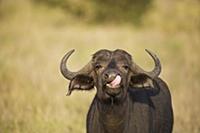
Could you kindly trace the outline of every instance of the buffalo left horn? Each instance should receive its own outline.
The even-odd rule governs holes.
[[[71,50],[65,54],[66,55],[62,58],[60,66],[60,70],[63,76],[69,80],[72,80],[76,75],[81,74],[89,74],[92,70],[92,66],[91,61],[80,70],[76,72],[72,72],[67,68],[66,64],[68,60],[68,59],[75,50],[73,50],[75,49]]]

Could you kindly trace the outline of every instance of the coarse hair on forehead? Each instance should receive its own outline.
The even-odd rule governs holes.
[[[113,51],[114,53],[125,56],[130,60],[132,60],[132,56],[127,52],[125,50],[119,49],[115,49],[117,50]]]
[[[105,55],[106,56],[108,56],[112,54],[112,51],[105,49],[101,49],[103,50],[100,50],[96,52],[93,54],[93,58],[94,58]]]
[[[125,58],[128,62],[130,64],[132,64],[132,57],[129,53],[124,50],[120,49],[117,49],[113,51],[105,49],[104,49],[97,51],[94,55],[93,53],[92,60],[93,62],[100,61],[108,60],[109,58],[116,57],[120,59],[120,58],[123,59]]]
[[[92,61],[95,62],[98,60],[104,60],[110,58],[112,54],[112,51],[104,49],[98,51],[92,55]]]

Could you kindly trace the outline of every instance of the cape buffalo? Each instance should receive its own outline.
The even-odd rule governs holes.
[[[87,133],[171,133],[173,126],[173,113],[171,100],[171,96],[168,88],[166,84],[163,80],[158,77],[161,71],[161,66],[160,62],[158,58],[153,52],[146,50],[147,52],[152,58],[154,60],[155,66],[153,70],[148,72],[144,70],[133,61],[131,55],[125,51],[119,49],[112,51],[104,49],[96,52],[92,57],[91,61],[85,66],[77,72],[72,72],[67,68],[66,64],[68,59],[74,50],[69,51],[63,58],[60,65],[60,70],[62,74],[66,79],[70,80],[69,89],[67,95],[70,95],[73,90],[90,90],[95,87],[97,91],[89,110],[87,117]]]

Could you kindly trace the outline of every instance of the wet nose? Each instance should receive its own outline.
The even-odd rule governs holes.
[[[113,72],[115,71],[112,71],[104,73],[103,78],[104,76],[104,80],[108,83],[113,81],[118,74],[119,73]]]

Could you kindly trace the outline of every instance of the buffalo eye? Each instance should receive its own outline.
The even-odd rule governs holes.
[[[121,66],[126,70],[130,69],[129,68],[129,67],[130,66],[126,65]]]
[[[95,70],[96,68],[97,70],[103,67],[102,65],[98,64],[96,64],[95,66]]]

